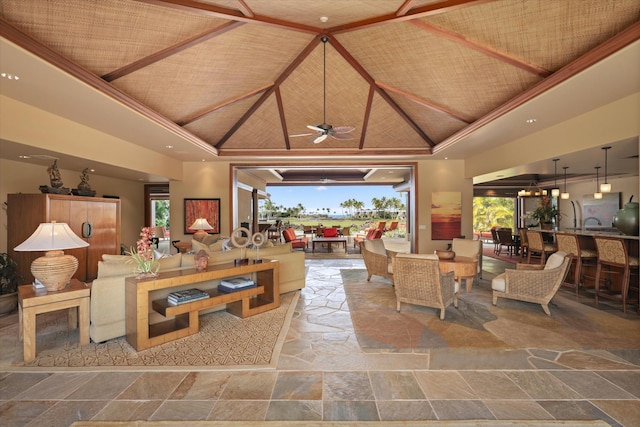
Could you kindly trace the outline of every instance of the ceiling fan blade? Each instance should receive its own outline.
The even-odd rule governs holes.
[[[293,134],[288,136],[291,137],[297,137],[308,136],[315,135],[311,133],[304,133],[302,134]]]
[[[354,139],[353,135],[348,134],[344,133],[334,133],[336,134],[331,134],[332,138],[339,140],[350,140]]]
[[[316,144],[317,144],[323,141],[327,138],[328,135],[326,134],[322,134],[312,140],[313,143]]]
[[[349,133],[356,129],[352,126],[336,126],[338,127],[333,127],[334,134],[335,133],[341,133],[339,134]]]
[[[307,125],[307,128],[314,130],[318,132],[324,132],[325,130],[317,126],[311,125]]]

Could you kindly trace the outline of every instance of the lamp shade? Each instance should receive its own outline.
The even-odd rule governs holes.
[[[36,280],[44,285],[47,291],[58,291],[66,287],[70,280],[77,270],[78,260],[73,255],[64,255],[63,250],[90,246],[87,242],[77,236],[66,223],[50,222],[52,223],[41,223],[33,234],[21,244],[14,248],[15,251],[46,251],[45,255],[34,260],[31,265],[31,271]]]
[[[208,222],[205,218],[197,218],[193,224],[189,228],[193,230],[198,230],[193,234],[193,239],[197,241],[202,242],[207,235],[208,235],[207,231],[214,229]]]
[[[50,223],[41,223],[32,235],[21,244],[14,248],[15,251],[43,251],[60,250],[84,247],[90,246],[87,242],[78,237],[70,228],[67,223],[62,223],[52,222]]]
[[[189,228],[193,230],[203,230],[207,231],[209,230],[213,230],[213,226],[211,226],[208,222],[206,218],[197,218],[195,221]]]

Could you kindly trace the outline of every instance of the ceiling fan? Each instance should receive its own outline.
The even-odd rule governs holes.
[[[316,144],[322,142],[329,136],[338,140],[350,140],[354,137],[349,133],[356,129],[352,126],[338,126],[334,127],[330,124],[326,124],[326,44],[329,39],[325,35],[321,39],[323,44],[324,54],[324,119],[322,124],[312,125],[308,125],[307,128],[316,131],[317,135],[310,141]],[[301,134],[290,135],[290,137],[310,136],[314,133],[307,133]]]

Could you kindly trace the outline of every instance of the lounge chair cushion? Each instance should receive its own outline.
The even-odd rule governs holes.
[[[549,257],[546,262],[545,265],[544,269],[547,270],[551,269],[556,268],[562,265],[564,259],[567,254],[565,252],[559,251],[558,251],[549,256]]]

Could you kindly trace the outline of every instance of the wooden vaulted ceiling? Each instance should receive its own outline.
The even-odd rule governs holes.
[[[1,0],[2,36],[142,112],[164,117],[166,125],[223,156],[311,156],[333,152],[341,155],[430,154],[439,144],[451,143],[640,38],[640,3],[636,0],[543,0],[532,1],[495,0],[395,0],[377,1],[355,0],[98,0]],[[340,141],[329,138],[320,144],[311,144],[312,136],[290,136],[309,132],[306,126],[322,124],[326,113],[327,124],[355,126],[352,140]],[[325,72],[322,36],[327,36]]]

